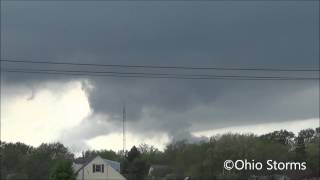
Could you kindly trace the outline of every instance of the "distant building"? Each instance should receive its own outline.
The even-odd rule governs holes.
[[[95,156],[84,160],[78,160],[73,163],[73,169],[76,175],[76,180],[109,180],[126,180],[120,173],[120,163],[118,162],[102,158],[99,156]]]
[[[148,176],[152,178],[150,179],[159,179],[163,178],[171,172],[171,168],[169,166],[165,165],[151,165],[149,169]]]

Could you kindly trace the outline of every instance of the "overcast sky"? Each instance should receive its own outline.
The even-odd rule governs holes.
[[[172,2],[156,1],[123,1],[119,2],[109,1],[70,1],[66,2],[56,1],[41,2],[37,1],[3,1],[1,12],[1,59],[11,60],[136,65],[220,67],[250,68],[319,69],[319,1],[274,1],[244,2],[176,1]],[[43,142],[61,141],[76,151],[89,148],[94,149],[122,149],[122,106],[126,103],[127,115],[127,147],[144,142],[163,149],[167,143],[173,140],[188,139],[192,141],[218,133],[233,132],[251,132],[260,134],[283,128],[296,132],[303,128],[314,128],[319,125],[319,82],[315,80],[295,81],[262,81],[159,79],[135,78],[121,78],[12,73],[2,72],[1,77],[1,140],[13,142],[20,141],[36,146]],[[316,72],[269,72],[198,70],[178,70],[131,68],[119,68],[17,63],[1,62],[1,68],[28,68],[101,71],[106,70],[122,72],[206,74],[222,75],[285,76],[305,76],[318,77]]]

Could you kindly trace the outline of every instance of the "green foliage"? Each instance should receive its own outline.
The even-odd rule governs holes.
[[[310,142],[312,139],[315,133],[315,130],[314,130],[310,128],[309,129],[305,129],[300,131],[298,135],[298,137],[302,137],[300,138],[304,139],[304,142]]]
[[[150,172],[150,176],[159,177],[164,177],[168,174],[172,172],[172,170],[167,166],[162,166],[158,165],[156,169],[154,166],[154,169]]]
[[[123,159],[123,152],[117,153],[111,150],[91,151],[86,151],[84,156],[89,157],[95,155],[99,155],[104,158],[117,161],[121,161],[121,172],[126,175],[128,180],[143,180],[147,175],[150,166],[153,165],[168,167],[164,172],[152,174],[153,176],[162,177],[167,176],[168,179],[178,179],[182,177],[189,176],[193,179],[231,179],[235,177],[245,179],[251,175],[264,175],[279,174],[279,172],[269,171],[264,170],[260,171],[223,171],[223,162],[228,159],[232,160],[243,159],[265,162],[270,159],[283,162],[300,161],[307,161],[307,170],[303,172],[280,172],[288,175],[296,173],[306,176],[314,176],[319,174],[319,153],[320,131],[318,127],[315,131],[311,129],[302,130],[296,138],[292,132],[284,130],[277,131],[260,136],[256,136],[251,134],[227,134],[211,137],[209,141],[191,143],[187,141],[179,141],[168,144],[164,151],[160,151],[152,146],[142,144],[137,147],[133,146]],[[42,180],[46,179],[55,180],[73,180],[72,171],[70,163],[73,158],[73,154],[68,151],[61,143],[43,144],[36,148],[20,143],[9,143],[1,142],[0,156],[2,164],[1,171],[1,179],[14,178],[19,175],[30,180]]]
[[[91,157],[98,155],[102,157],[103,158],[115,161],[119,161],[121,160],[121,156],[118,155],[115,151],[111,150],[101,150],[97,151],[93,150],[93,151],[88,150],[86,151],[85,151],[84,155],[86,158]]]
[[[122,163],[125,167],[124,166],[123,172],[129,174],[128,179],[133,180],[143,180],[146,175],[148,170],[148,166],[146,160],[147,159],[142,158],[141,153],[136,146],[133,146],[129,152],[127,153],[126,160]],[[142,151],[145,153],[149,152],[146,150],[147,151]]]
[[[73,159],[73,154],[68,151],[69,150],[60,143],[42,144],[36,148],[26,145],[22,143],[11,143],[1,142],[1,147],[0,152],[1,156],[1,179],[13,178],[18,174],[23,175],[30,180],[43,180],[49,178],[49,169],[51,169],[57,160],[62,159]]]
[[[146,144],[140,144],[138,149],[141,154],[140,157],[148,163],[148,167],[149,166],[153,164],[163,164],[165,162],[164,159],[164,154],[156,148],[154,146],[150,146]]]
[[[53,168],[52,168],[50,173],[49,180],[75,180],[75,176],[72,167],[72,162],[67,160],[58,160],[55,164]]]
[[[28,178],[26,174],[12,173],[14,174],[11,174],[7,175],[6,179],[9,180],[27,180]]]
[[[306,159],[308,166],[309,171],[311,171],[311,174],[316,175],[320,173],[320,160],[319,162],[320,156],[320,151],[319,142],[317,143],[311,143],[306,145],[306,149],[307,159]]]
[[[275,131],[261,136],[261,138],[269,140],[276,141],[282,144],[286,144],[288,140],[294,138],[294,133],[292,132],[290,132],[286,130],[282,130],[278,131]]]
[[[298,143],[298,137],[295,143],[296,150],[291,152],[292,145],[287,143],[294,140],[294,134],[285,130],[280,130],[261,136],[257,136],[250,134],[241,135],[239,134],[224,134],[226,135],[212,137],[209,142],[191,143],[184,141],[176,142],[168,145],[164,153],[164,157],[166,160],[166,164],[173,168],[174,174],[179,175],[195,177],[199,179],[213,179],[225,177],[232,177],[236,175],[239,178],[246,178],[251,175],[269,175],[278,174],[282,172],[268,171],[265,169],[261,171],[232,171],[224,172],[223,167],[223,162],[228,159],[232,160],[243,159],[265,162],[270,159],[280,162],[284,162],[297,161],[297,156],[299,156],[299,160],[302,160],[310,162],[310,171],[304,171],[305,175],[315,174],[319,172],[319,165],[317,161],[319,158],[319,149],[315,149],[319,143],[305,144],[305,138],[314,139],[316,135],[310,136],[304,136]],[[295,172],[291,171],[286,174],[294,174]]]
[[[143,159],[139,158],[135,158],[131,164],[130,164],[128,172],[130,173],[128,174],[134,175],[135,179],[140,180],[144,178],[147,173],[147,165],[145,161]]]
[[[34,149],[30,146],[28,146],[22,143],[9,143],[1,142],[1,179],[5,179],[7,175],[16,176],[13,174],[23,174],[27,173],[25,167],[27,166],[27,162],[30,156],[30,155]]]
[[[133,146],[129,152],[128,151],[127,159],[130,163],[134,161],[135,159],[140,157],[140,153],[136,147],[137,146]]]

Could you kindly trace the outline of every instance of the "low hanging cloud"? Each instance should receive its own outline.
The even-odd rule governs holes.
[[[28,88],[22,88],[16,89],[16,86],[6,86],[2,89],[1,93],[1,138],[5,141],[22,142],[37,146],[44,142],[52,142],[59,138],[60,134],[69,129],[73,129],[77,125],[83,121],[81,120],[90,114],[90,108],[85,93],[81,89],[81,82],[70,82],[68,83],[46,83],[46,85],[39,86],[36,90],[28,92]],[[30,93],[33,98],[30,98]],[[57,92],[58,89],[61,92]]]
[[[316,2],[230,2],[226,3],[218,2],[54,2],[22,2],[3,2],[2,45],[2,59],[50,61],[60,61],[82,63],[119,64],[173,65],[227,67],[261,67],[291,69],[314,69],[319,67],[319,47],[317,26],[319,9],[315,8]],[[74,81],[80,81],[91,108],[92,114],[84,119],[75,129],[59,134],[59,138],[65,142],[79,141],[83,142],[96,137],[121,132],[122,112],[123,105],[126,104],[128,132],[142,134],[167,133],[170,139],[198,139],[189,132],[223,128],[233,126],[280,122],[315,118],[319,118],[319,81],[251,81],[219,80],[188,80],[128,78],[106,78],[92,77],[2,73],[2,87],[14,86],[17,90],[22,87],[37,90],[41,84],[49,82],[60,83]],[[104,70],[126,72],[185,73],[227,75],[247,74],[252,75],[270,75],[317,76],[317,73],[295,72],[275,73],[263,72],[184,70],[153,70],[141,68],[115,68],[38,64],[6,63],[2,61],[2,67],[11,68],[35,68],[98,71]],[[32,92],[29,98],[33,98]]]

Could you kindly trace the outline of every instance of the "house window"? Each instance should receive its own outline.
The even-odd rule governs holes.
[[[104,173],[104,164],[93,164],[93,173],[100,172],[100,173]]]

